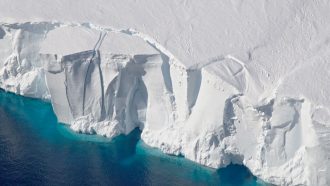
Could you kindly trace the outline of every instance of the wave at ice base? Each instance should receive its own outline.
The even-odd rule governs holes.
[[[264,81],[254,74],[256,69],[248,65],[231,55],[224,55],[187,67],[153,39],[134,30],[121,30],[96,26],[89,24],[44,23],[4,24],[0,27],[0,53],[1,65],[0,82],[1,88],[21,95],[45,99],[50,99],[59,121],[68,124],[70,128],[78,132],[102,135],[111,138],[121,134],[128,134],[138,126],[142,131],[142,138],[146,144],[159,148],[165,153],[183,156],[200,164],[215,168],[224,167],[231,163],[244,164],[257,176],[271,183],[282,185],[326,185],[330,183],[329,177],[330,131],[328,124],[330,116],[328,108],[314,104],[303,94],[286,96],[285,91],[289,87],[288,83],[304,73],[304,68],[294,73],[274,87],[265,88]]]

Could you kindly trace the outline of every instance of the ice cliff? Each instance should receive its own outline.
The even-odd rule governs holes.
[[[169,41],[153,37],[136,29],[128,28],[120,29],[103,24],[52,21],[18,22],[8,19],[0,23],[0,87],[8,91],[25,96],[50,100],[59,121],[68,125],[77,132],[102,135],[111,138],[121,134],[127,134],[137,127],[142,130],[142,140],[147,144],[169,154],[179,155],[206,166],[220,168],[232,163],[244,164],[257,176],[266,181],[278,185],[330,185],[330,88],[330,57],[329,38],[326,33],[330,32],[329,14],[322,13],[321,5],[311,4],[292,4],[282,11],[283,15],[289,15],[288,19],[277,17],[280,8],[270,3],[263,6],[267,13],[257,11],[260,15],[248,14],[247,23],[239,19],[237,13],[233,13],[235,22],[222,21],[224,36],[202,34],[207,44],[179,38]],[[244,4],[232,1],[235,11],[250,10]],[[211,41],[223,41],[219,46],[220,54],[212,55],[217,45]],[[253,18],[265,14],[269,17],[257,19]],[[188,44],[181,49],[181,42]],[[191,34],[195,33],[191,23]],[[169,30],[173,28],[167,22]],[[235,32],[243,32],[235,36]],[[197,15],[199,11],[190,14]]]

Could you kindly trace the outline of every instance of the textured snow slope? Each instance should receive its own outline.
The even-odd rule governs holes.
[[[198,163],[215,168],[223,167],[232,162],[246,165],[257,176],[269,182],[280,185],[330,185],[330,173],[330,91],[328,87],[330,79],[330,49],[329,45],[330,21],[329,5],[327,1],[209,1],[201,3],[197,1],[92,1],[63,1],[58,0],[34,2],[14,0],[10,1],[0,0],[0,25],[0,85],[3,89],[26,96],[47,99],[51,101],[59,121],[68,124],[75,131],[112,137],[128,133],[136,127],[142,128],[142,139],[148,144],[170,154],[181,155]]]

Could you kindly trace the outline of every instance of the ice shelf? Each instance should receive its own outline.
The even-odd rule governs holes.
[[[142,140],[147,144],[169,154],[179,155],[206,166],[214,168],[224,167],[231,163],[244,164],[251,170],[253,174],[268,182],[279,185],[330,185],[330,90],[328,86],[330,79],[330,53],[326,33],[330,24],[320,28],[322,20],[328,20],[325,15],[318,15],[318,21],[311,22],[307,11],[315,12],[312,5],[300,9],[306,12],[299,12],[295,8],[283,9],[283,15],[291,15],[290,19],[279,17],[275,20],[270,7],[275,6],[266,4],[267,16],[248,23],[228,23],[223,21],[223,29],[227,36],[210,34],[199,34],[203,29],[190,32],[202,35],[206,40],[192,46],[195,38],[176,38],[168,41],[164,40],[164,33],[157,39],[137,29],[129,28],[121,29],[103,24],[52,21],[16,22],[10,19],[0,23],[0,87],[8,91],[25,96],[44,99],[51,102],[59,122],[67,124],[75,131],[85,133],[102,135],[111,138],[121,134],[127,134],[137,127],[142,130]],[[261,28],[255,30],[244,24],[250,24]],[[221,46],[212,42],[212,37],[216,41],[222,41]],[[244,4],[236,5],[238,13],[242,5],[248,11]],[[240,32],[235,39],[230,40],[235,34],[234,30]],[[231,13],[237,17],[231,18],[236,21],[241,14]],[[216,45],[221,52],[216,54]],[[186,19],[194,19],[187,14]]]

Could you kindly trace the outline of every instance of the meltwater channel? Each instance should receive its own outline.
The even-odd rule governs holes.
[[[0,185],[125,185],[129,186],[140,185],[176,185],[181,186],[204,185],[244,186],[267,185],[252,175],[246,167],[239,165],[231,165],[225,168],[217,170],[207,168],[180,157],[166,155],[158,150],[146,146],[140,139],[140,133],[137,129],[127,136],[122,135],[112,140],[98,136],[79,134],[74,133],[64,125],[58,124],[50,103],[39,100],[22,97],[0,90]]]

